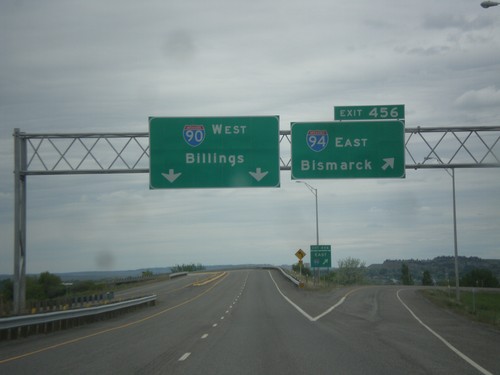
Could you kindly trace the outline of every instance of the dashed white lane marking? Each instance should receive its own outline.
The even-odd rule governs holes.
[[[399,292],[403,289],[397,290],[397,297],[401,303],[410,313],[417,321],[420,324],[441,341],[452,351],[469,364],[484,375],[493,375],[492,373],[482,367],[464,354],[457,349],[442,337],[423,322],[403,301],[400,297]]]
[[[225,313],[228,314],[230,309],[234,308],[233,307],[233,305],[235,305],[242,293],[246,285],[246,281],[241,290],[241,291],[238,296],[234,301],[229,307],[229,309],[228,311],[227,309]],[[186,352],[185,354],[181,356],[178,360],[180,362],[185,361],[191,354],[191,352]],[[201,336],[201,339],[206,339],[209,335],[206,333]],[[211,326],[214,328],[218,326],[218,325],[219,324],[215,323]],[[224,320],[224,316],[221,316],[220,319],[223,320]]]

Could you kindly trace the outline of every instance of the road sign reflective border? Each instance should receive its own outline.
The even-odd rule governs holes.
[[[279,116],[266,116],[246,117],[149,117],[150,163],[150,189],[207,188],[264,187],[280,187]]]
[[[405,144],[404,123],[400,121],[368,121],[291,123],[291,179],[325,179],[348,178],[405,178]],[[319,134],[329,142],[322,141],[325,147],[311,148],[311,143],[319,140],[315,135],[314,141],[309,141],[310,134]]]

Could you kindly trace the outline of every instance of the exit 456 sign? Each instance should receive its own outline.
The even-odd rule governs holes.
[[[264,117],[189,117],[161,118],[153,117],[149,118],[150,160],[150,189],[171,188],[212,188],[235,187],[280,187],[279,146],[279,116],[266,116]]]
[[[366,121],[364,122],[335,122],[291,123],[292,149],[292,179],[322,179],[345,178],[405,178],[405,169],[404,124],[399,121]]]
[[[334,116],[335,120],[404,120],[405,116],[405,105],[372,105],[370,106],[346,106],[334,107]]]
[[[311,263],[311,267],[324,267],[331,268],[331,245],[310,245]]]

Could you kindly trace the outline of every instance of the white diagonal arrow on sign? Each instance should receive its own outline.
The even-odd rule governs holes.
[[[262,173],[261,168],[256,168],[256,171],[254,172],[250,171],[249,173],[252,177],[256,179],[256,181],[261,181],[268,173],[267,171]]]
[[[170,168],[168,173],[161,173],[163,177],[164,177],[171,183],[172,183],[183,173],[174,173],[174,170]]]
[[[386,158],[382,160],[386,163],[382,166],[382,169],[385,171],[389,166],[392,169],[394,169],[394,158]]]

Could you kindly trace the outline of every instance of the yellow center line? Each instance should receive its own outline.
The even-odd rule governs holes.
[[[226,274],[226,272],[222,272],[220,273],[216,273],[215,276],[210,277],[210,278],[200,281],[195,282],[190,285],[195,286],[202,286],[212,282],[222,277]]]
[[[47,351],[71,344],[91,338],[97,336],[122,329],[141,323],[159,316],[165,313],[185,305],[194,301],[198,299],[212,290],[216,286],[226,278],[228,274],[226,273],[223,277],[210,287],[206,290],[194,297],[178,304],[174,306],[170,307],[148,316],[138,320],[134,321],[118,326],[100,331],[84,336],[46,347],[37,350],[1,360],[0,359],[0,364],[2,364],[30,356]]]

